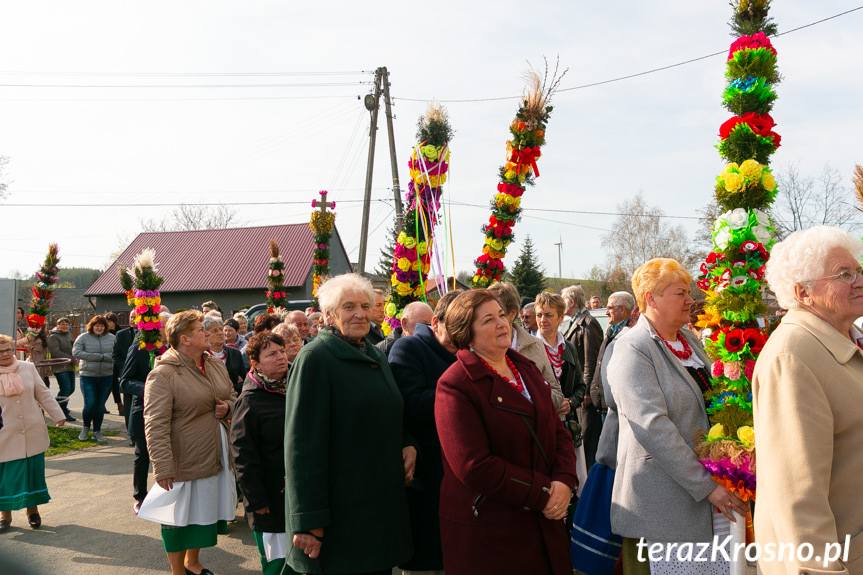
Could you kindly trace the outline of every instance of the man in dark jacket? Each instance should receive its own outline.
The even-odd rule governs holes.
[[[413,571],[438,571],[443,569],[439,522],[440,486],[443,478],[442,455],[434,417],[435,392],[438,379],[456,359],[454,354],[456,349],[449,341],[444,322],[447,306],[461,292],[450,292],[440,299],[429,324],[422,322],[407,326],[414,330],[412,337],[402,337],[393,344],[388,360],[404,400],[405,428],[420,444],[414,480],[407,488],[408,505],[410,510],[414,557],[400,568]],[[404,309],[403,318],[418,310],[415,304],[425,305],[420,302],[413,302]]]
[[[621,332],[623,328],[627,326],[630,316],[635,305],[635,298],[626,291],[614,292],[609,298],[606,309],[606,314],[609,318],[609,324],[604,338],[599,350],[594,374],[590,388],[590,394],[592,402],[599,412],[604,422],[608,407],[605,401],[601,373],[601,367],[606,348]]]
[[[582,286],[576,285],[564,289],[561,294],[566,304],[565,315],[570,317],[569,323],[562,326],[565,330],[564,337],[575,345],[579,362],[583,369],[584,382],[591,382],[596,369],[598,353],[603,337],[601,327],[586,308],[585,295]],[[586,394],[581,406],[575,410],[582,429],[583,445],[587,470],[593,465],[602,425],[601,416],[593,404],[590,394]]]
[[[385,339],[382,330],[382,325],[385,318],[384,303],[385,299],[382,290],[375,290],[375,302],[372,310],[371,327],[365,339],[372,345],[376,345]]]
[[[137,317],[136,313],[133,309],[129,315],[129,327],[117,331],[116,335],[115,344],[112,353],[112,357],[116,372],[120,375],[122,374],[130,348],[133,344],[138,331],[135,327]],[[129,393],[124,391],[122,401],[125,407],[124,417],[127,428],[129,427],[130,416],[129,414],[133,396]],[[130,445],[135,444],[130,438]]]
[[[375,345],[388,356],[394,343],[402,337],[413,335],[418,324],[431,324],[434,312],[430,306],[424,302],[416,301],[408,304],[404,309],[402,313],[401,322],[402,326],[391,331],[384,340]]]
[[[69,359],[68,363],[52,366],[52,371],[57,380],[59,390],[56,399],[64,412],[67,422],[77,421],[68,410],[68,399],[75,390],[75,368],[77,361],[72,354],[74,339],[70,331],[71,322],[67,317],[62,317],[57,320],[56,328],[52,329],[48,338],[48,349],[52,359]]]

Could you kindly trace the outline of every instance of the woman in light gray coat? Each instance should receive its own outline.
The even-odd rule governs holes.
[[[115,336],[109,332],[108,322],[103,315],[96,315],[86,325],[86,331],[77,338],[73,346],[73,356],[81,361],[80,372],[81,391],[84,397],[83,427],[78,439],[84,441],[88,439],[91,423],[93,427],[93,439],[97,441],[105,441],[101,428],[104,416],[104,405],[111,391],[114,367],[112,354]]]
[[[611,522],[613,531],[624,538],[624,573],[697,573],[702,575],[728,573],[728,563],[677,562],[677,551],[682,543],[704,543],[712,541],[714,508],[731,518],[731,508],[744,516],[748,507],[738,497],[713,481],[694,453],[694,431],[709,428],[703,395],[709,385],[708,360],[697,337],[682,328],[688,321],[692,299],[689,294],[690,275],[675,259],[657,258],[641,266],[633,275],[632,284],[642,315],[637,324],[618,339],[608,370],[609,385],[618,406],[619,428],[617,463],[612,499]],[[651,552],[649,564],[647,549],[653,543],[662,543],[661,559],[655,562]],[[637,544],[642,537],[648,547]],[[670,561],[666,559],[666,551],[670,551]]]

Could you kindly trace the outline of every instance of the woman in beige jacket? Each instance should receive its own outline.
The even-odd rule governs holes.
[[[863,271],[860,266],[863,249],[860,239],[840,229],[822,226],[795,233],[774,247],[765,275],[781,306],[790,310],[768,341],[756,363],[753,381],[753,401],[757,451],[758,490],[755,517],[755,540],[761,548],[760,569],[765,575],[816,574],[863,574],[863,514],[859,486],[863,473],[863,351],[863,335],[852,323],[863,314]]]
[[[13,510],[25,508],[29,524],[34,530],[42,526],[38,506],[50,500],[45,480],[45,468],[44,453],[51,444],[40,405],[59,426],[65,425],[65,417],[59,405],[44,384],[32,363],[19,361],[14,357],[15,342],[10,336],[0,335],[0,411],[3,415],[4,424],[0,429],[0,533],[7,531],[11,523]]]
[[[171,349],[158,358],[145,383],[144,396],[144,417],[145,435],[156,482],[141,505],[138,517],[162,523],[162,538],[173,575],[212,575],[199,561],[200,548],[216,546],[217,533],[226,533],[226,521],[233,519],[236,502],[235,486],[228,459],[227,423],[231,416],[236,397],[226,369],[220,360],[208,354],[208,334],[202,326],[202,313],[191,310],[174,314],[167,323],[166,330]]]

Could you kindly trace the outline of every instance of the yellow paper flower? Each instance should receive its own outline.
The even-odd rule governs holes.
[[[413,249],[417,246],[416,238],[411,237],[407,237],[403,243],[407,249]]]
[[[412,291],[412,287],[408,284],[403,282],[399,282],[395,287],[398,294],[404,296],[409,295]]]
[[[411,262],[406,258],[399,258],[397,262],[397,267],[402,271],[406,271],[410,270],[411,264]]]
[[[441,148],[436,147],[432,145],[426,145],[421,148],[421,151],[424,156],[430,160],[434,161],[437,160],[440,154]]]
[[[430,264],[428,263],[423,266],[423,274],[427,276],[430,270]]]
[[[144,299],[142,298],[135,298],[135,300],[134,301],[136,306],[139,306],[144,305]]]
[[[396,286],[399,282],[398,281],[397,276],[394,272],[391,276],[391,284],[392,286]]]
[[[526,176],[524,175],[519,175],[518,178],[519,183],[524,183],[526,179]]]
[[[755,441],[755,434],[753,428],[749,426],[740,426],[737,431],[737,435],[740,441],[744,444],[749,445],[753,445]]]
[[[739,190],[742,186],[744,184],[744,180],[743,176],[737,173],[732,172],[727,174],[726,174],[724,179],[725,183],[725,188],[730,192],[735,192]]]
[[[426,242],[420,242],[417,246],[417,250],[420,255],[424,255],[428,252],[428,247]]]
[[[421,261],[417,260],[413,262],[410,269],[415,271],[419,270],[420,266],[420,262]]]
[[[519,197],[520,198],[515,198],[513,205],[514,208],[518,208],[520,206],[521,198]]]
[[[724,434],[724,426],[720,423],[718,423],[712,426],[707,435],[708,440],[719,440],[723,438]]]
[[[510,245],[511,241],[512,240],[504,240],[503,243],[503,247],[508,247]]]
[[[385,312],[388,317],[392,317],[396,314],[398,310],[396,305],[391,302],[387,304],[385,308]]]
[[[757,181],[760,179],[762,172],[762,165],[755,160],[751,159],[748,159],[741,164],[739,168],[739,172],[750,181]]]
[[[509,180],[514,179],[517,175],[515,171],[509,170],[505,172],[504,177]]]
[[[397,238],[397,242],[402,244],[406,244],[405,243],[408,237],[406,233],[403,231],[401,232],[400,232]]]
[[[429,177],[429,184],[432,188],[436,188],[439,187],[440,183],[439,178],[437,175],[433,175]]]
[[[423,287],[421,284],[414,290],[413,295],[416,297],[420,297],[423,295],[424,291]]]
[[[504,203],[507,205],[511,205],[513,204],[515,200],[512,196],[506,195],[504,197]]]
[[[492,239],[489,243],[492,248],[497,251],[500,251],[503,247],[503,241],[495,238],[496,239]]]
[[[480,281],[480,277],[482,276],[476,275],[475,275],[473,279],[473,283],[477,283]]]
[[[720,177],[724,177],[727,174],[737,170],[738,168],[738,164],[733,162],[732,163],[728,163],[724,168],[720,174]]]
[[[768,173],[764,173],[761,179],[761,184],[766,191],[770,192],[774,191],[776,187],[776,183],[774,178],[771,173],[767,172]]]

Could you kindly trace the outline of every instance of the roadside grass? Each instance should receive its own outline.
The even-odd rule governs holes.
[[[78,450],[105,444],[96,442],[91,439],[86,441],[79,441],[78,436],[81,429],[72,428],[48,426],[48,431],[50,439],[50,448],[44,453],[47,457],[55,454]],[[116,436],[121,432],[115,431],[103,431],[103,436]]]

